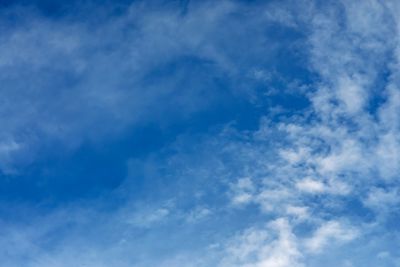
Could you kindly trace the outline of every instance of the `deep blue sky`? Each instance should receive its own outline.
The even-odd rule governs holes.
[[[208,1],[47,1],[1,1],[0,6],[0,245],[0,266],[164,267],[235,267],[400,266],[399,242],[400,158],[399,19],[400,5],[395,1]]]

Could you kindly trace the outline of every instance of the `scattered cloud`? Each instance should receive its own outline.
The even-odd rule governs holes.
[[[159,125],[177,123],[222,102],[227,97],[243,99],[255,109],[248,116],[259,122],[258,126],[247,127],[230,122],[205,127],[201,133],[183,132],[162,148],[141,159],[127,159],[129,170],[125,181],[106,196],[44,211],[26,204],[33,215],[19,223],[0,220],[1,266],[101,266],[286,267],[321,266],[318,262],[328,258],[327,266],[367,266],[378,260],[389,266],[400,257],[392,250],[398,240],[399,197],[400,150],[399,21],[396,15],[400,7],[395,1],[372,1],[329,1],[323,7],[314,1],[306,1],[263,4],[232,1],[188,3],[185,13],[174,5],[153,6],[140,1],[131,4],[122,13],[100,15],[101,21],[93,25],[90,20],[50,19],[37,14],[8,28],[0,38],[0,80],[2,84],[0,112],[0,167],[2,174],[10,176],[20,170],[19,165],[33,164],[45,146],[54,146],[63,151],[75,150],[86,142],[104,142],[122,135],[128,128],[153,123]],[[302,82],[292,81],[297,68],[278,65],[291,59],[276,55],[296,51],[305,73]],[[295,100],[286,99],[289,87],[307,104],[300,110],[295,107]],[[260,108],[258,101],[275,102],[274,98],[281,97],[290,104]],[[19,11],[11,8],[7,12],[16,16]]]

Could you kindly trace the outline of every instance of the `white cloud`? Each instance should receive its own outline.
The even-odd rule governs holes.
[[[218,233],[207,232],[209,238],[217,236],[222,245],[218,246],[213,267],[222,258],[221,266],[273,267],[304,266],[305,258],[314,258],[333,247],[366,235],[375,241],[374,231],[359,225],[364,218],[356,215],[340,219],[353,211],[346,201],[361,201],[375,213],[395,211],[398,200],[398,185],[394,182],[399,175],[400,127],[400,96],[398,84],[398,57],[387,61],[386,52],[398,52],[398,33],[391,29],[377,30],[387,24],[388,10],[377,1],[348,1],[342,5],[346,22],[341,25],[334,5],[308,15],[303,23],[310,23],[308,40],[311,68],[320,78],[305,95],[312,103],[305,113],[277,121],[265,117],[257,131],[239,131],[229,127],[217,135],[204,137],[201,141],[177,143],[172,156],[165,162],[151,165],[151,179],[157,179],[157,171],[174,179],[170,194],[182,201],[191,200],[197,208],[185,213],[174,205],[156,205],[139,208],[121,207],[117,211],[95,216],[88,222],[81,218],[92,218],[87,214],[71,221],[79,226],[70,235],[58,236],[55,249],[47,252],[42,243],[54,229],[65,227],[65,222],[51,218],[33,221],[28,228],[15,226],[0,241],[4,246],[9,245],[15,258],[28,254],[38,259],[23,266],[72,266],[79,262],[100,266],[131,266],[136,261],[145,266],[188,266],[207,265],[191,259],[203,256],[204,250],[187,257],[180,255],[191,227],[205,218],[225,216],[235,212],[246,212],[272,222],[264,227],[257,222],[244,220],[245,231],[232,227],[227,235],[223,225],[213,225]],[[87,74],[84,85],[54,92],[53,86],[41,87],[45,81],[33,79],[30,87],[21,89],[18,82],[12,83],[19,91],[6,90],[8,98],[0,108],[1,114],[19,114],[18,117],[2,116],[4,127],[1,137],[17,136],[26,128],[31,129],[32,136],[20,143],[18,139],[9,138],[0,143],[0,161],[12,165],[12,153],[18,153],[23,145],[34,148],[42,135],[77,140],[97,134],[85,131],[99,121],[123,127],[136,123],[146,116],[148,110],[161,100],[173,105],[178,103],[179,112],[193,112],[205,103],[195,101],[202,93],[203,87],[182,96],[181,86],[168,78],[161,92],[154,86],[139,87],[136,80],[120,85],[120,75],[130,73],[141,77],[149,70],[185,53],[210,60],[231,75],[242,73],[235,60],[252,62],[254,58],[246,58],[238,47],[233,47],[236,36],[225,36],[219,29],[240,6],[232,2],[221,2],[209,12],[210,4],[196,6],[193,14],[182,18],[168,12],[152,11],[141,17],[141,5],[135,6],[115,24],[111,23],[93,37],[84,27],[54,29],[52,23],[42,22],[40,29],[19,30],[1,40],[3,46],[31,52],[3,55],[0,68],[46,68],[64,58],[70,59],[53,67],[63,69],[63,64],[71,65],[72,76]],[[141,38],[130,37],[112,52],[80,56],[80,51],[98,42],[105,33],[122,40],[113,30],[135,22],[143,32]],[[162,236],[178,247],[168,256],[146,265],[148,243],[159,243]],[[383,65],[389,65],[390,77],[379,93],[384,99],[372,108],[371,99],[376,93],[376,78]],[[243,34],[264,23],[255,16],[242,26],[235,23],[228,25]],[[290,25],[296,20],[287,14],[290,10],[266,16]],[[138,240],[137,228],[152,228],[147,235]],[[265,49],[257,46],[246,49],[258,57]],[[171,228],[185,236],[181,239],[169,239]],[[49,224],[43,232],[34,232],[44,220]],[[377,220],[368,226],[379,232],[381,221]],[[67,41],[65,46],[53,40],[60,35]],[[310,227],[310,234],[300,232],[301,226]],[[19,113],[28,98],[32,105]],[[93,241],[82,240],[89,234],[96,235]],[[175,221],[180,231],[165,222]],[[133,259],[125,256],[134,252],[140,256]],[[267,78],[263,72],[254,75],[260,79]],[[57,99],[53,105],[47,106],[48,99]],[[184,71],[176,75],[178,80],[186,75]],[[232,211],[232,203],[243,208]],[[230,240],[229,235],[240,232],[238,236]],[[207,196],[215,202],[205,204]],[[16,265],[11,258],[8,266]],[[209,41],[218,36],[216,43]],[[50,36],[50,42],[42,36]]]
[[[307,193],[321,193],[325,191],[326,189],[324,183],[320,181],[308,178],[304,178],[306,179],[301,180],[296,183],[296,186],[298,189]]]
[[[319,252],[332,241],[339,242],[343,242],[350,241],[356,238],[358,234],[357,230],[349,226],[344,225],[337,221],[328,221],[321,225],[315,232],[313,236],[305,241],[305,246],[309,251],[314,253]]]
[[[379,214],[383,214],[397,208],[400,203],[400,195],[397,186],[396,188],[386,189],[373,187],[369,189],[368,195],[363,200],[363,204],[372,209]]]
[[[224,260],[221,266],[235,266],[258,267],[277,267],[302,266],[299,262],[301,255],[297,247],[297,243],[296,238],[292,231],[288,222],[286,219],[280,218],[268,224],[268,231],[264,230],[252,229],[247,230],[227,248],[229,252],[228,258]],[[271,240],[269,237],[269,233],[276,235],[276,238]]]
[[[292,206],[290,205],[286,207],[286,213],[289,215],[295,216],[295,218],[301,220],[305,220],[309,218],[310,216],[309,212],[309,208],[304,206]]]
[[[255,189],[254,185],[251,179],[252,178],[247,177],[245,178],[241,178],[236,182],[237,183],[232,185],[233,195],[233,196],[232,200],[234,204],[239,205],[249,203],[253,201]]]
[[[340,77],[338,83],[338,89],[337,94],[340,101],[344,103],[344,108],[349,114],[353,114],[362,111],[365,105],[368,96],[368,92],[365,92],[364,87],[357,77],[351,77],[353,78],[345,77]]]

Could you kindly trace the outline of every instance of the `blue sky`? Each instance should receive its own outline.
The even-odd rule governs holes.
[[[0,13],[0,266],[55,267],[79,266],[94,267],[300,267],[341,266],[400,267],[400,182],[400,52],[400,4],[396,1],[361,0],[349,1],[182,1],[105,1],[21,1],[1,1]]]

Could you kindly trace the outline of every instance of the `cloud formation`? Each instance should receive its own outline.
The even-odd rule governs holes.
[[[182,132],[162,148],[142,158],[127,159],[128,173],[123,183],[104,196],[76,200],[49,210],[43,210],[32,202],[21,206],[31,208],[29,220],[1,220],[0,244],[7,249],[0,252],[0,266],[104,266],[283,267],[344,266],[398,266],[399,255],[395,248],[398,241],[400,152],[400,91],[398,82],[399,48],[399,23],[396,14],[400,7],[396,1],[329,1],[322,6],[316,1],[289,1],[264,3],[239,1],[191,2],[183,6],[134,2],[120,14],[98,13],[101,22],[92,23],[92,17],[76,20],[67,17],[53,20],[24,9],[31,17],[3,31],[0,56],[2,104],[0,110],[0,168],[5,177],[25,169],[19,165],[34,164],[44,147],[54,145],[73,151],[89,140],[100,143],[110,139],[117,139],[131,127],[141,127],[146,124],[166,125],[191,118],[197,113],[219,105],[227,99],[243,99],[255,109],[246,118],[258,121],[254,127],[240,125],[234,118],[219,125],[208,125],[201,133]],[[13,17],[18,8],[2,11]]]

